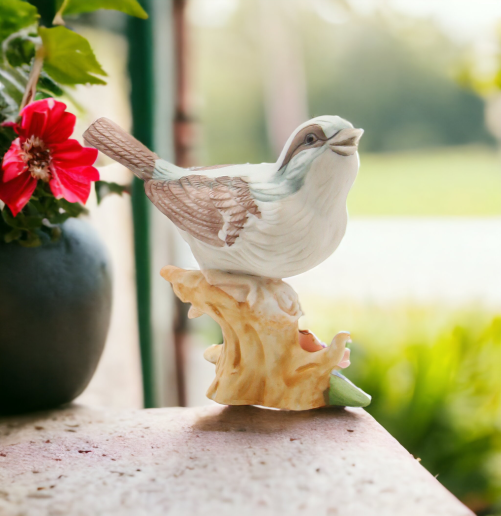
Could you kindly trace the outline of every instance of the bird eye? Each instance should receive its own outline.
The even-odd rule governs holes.
[[[317,141],[318,138],[317,138],[315,134],[311,133],[310,133],[306,135],[304,142],[306,145],[310,145]]]

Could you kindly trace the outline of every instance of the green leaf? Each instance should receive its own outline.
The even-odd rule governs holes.
[[[12,142],[18,135],[9,127],[0,127],[0,156],[2,156],[6,153],[10,146]],[[2,120],[2,116],[0,116],[0,123]],[[0,103],[1,105],[1,98]],[[0,112],[1,114],[1,107]]]
[[[38,13],[36,7],[22,0],[0,0],[0,42],[2,41],[11,34],[14,33],[23,28],[36,23],[38,18]]]
[[[84,206],[79,203],[71,203],[63,198],[57,200],[58,206],[65,211],[72,217],[77,217],[81,214],[89,212]]]
[[[21,35],[20,36],[7,40],[4,44],[5,57],[10,65],[14,67],[19,67],[26,64],[30,64],[35,54],[35,46],[32,38]]]
[[[41,245],[42,241],[39,235],[34,231],[28,231],[26,237],[26,239],[18,239],[17,241],[21,246],[26,247],[37,247]]]
[[[19,105],[4,91],[4,87],[0,82],[0,123],[1,123],[9,119],[12,120],[15,118],[19,110]],[[10,136],[13,132],[9,133],[4,131],[5,128],[0,128],[0,141],[4,142],[5,138]],[[4,152],[0,152],[0,156],[3,156]]]
[[[30,200],[26,206],[24,211],[29,215],[32,216],[36,216],[39,212],[36,202],[32,202],[31,199]]]
[[[60,15],[66,15],[90,12],[100,9],[114,10],[122,12],[129,15],[144,19],[148,18],[148,15],[141,6],[137,0],[67,0],[64,2],[58,2],[62,8],[58,11]]]
[[[30,213],[43,213],[44,209],[42,203],[37,199],[32,196],[30,200],[27,205],[27,209],[30,210]]]
[[[105,197],[111,194],[116,194],[121,196],[124,193],[130,193],[130,185],[121,185],[117,183],[113,182],[100,181],[96,181],[95,185],[97,201],[99,205]]]
[[[371,396],[367,394],[355,385],[343,375],[336,370],[333,370],[330,376],[330,386],[328,390],[328,405],[335,406],[364,407],[368,406],[371,402]]]
[[[0,223],[0,238],[7,243],[14,242],[25,247],[35,247],[41,245],[42,239],[47,242],[47,236],[53,242],[58,240],[61,234],[61,225],[71,217],[77,217],[82,214],[87,213],[87,209],[79,203],[71,203],[64,199],[57,199],[53,196],[49,184],[39,181],[30,200],[20,213],[15,218],[7,205],[1,210]]]
[[[106,73],[96,59],[89,43],[84,37],[64,27],[60,26],[48,29],[41,27],[39,33],[42,39],[44,48],[44,70],[56,81],[62,84],[74,85],[77,84],[107,84],[101,79],[95,76],[98,75],[106,76]]]
[[[20,228],[22,227],[20,219],[18,217],[14,217],[11,212],[6,206],[2,211],[2,217],[4,222],[9,226],[13,228]]]
[[[22,230],[18,229],[13,229],[13,230],[9,232],[4,235],[4,242],[8,243],[12,242],[21,238],[23,234]]]
[[[42,226],[42,220],[43,216],[35,213],[35,215],[25,215],[24,210],[15,217],[13,217],[10,211],[4,209],[2,213],[5,222],[10,226],[17,229],[23,229],[27,230],[38,229]]]
[[[37,89],[40,91],[49,93],[55,96],[60,96],[64,94],[64,92],[61,87],[44,72],[42,71],[38,80]]]
[[[63,213],[59,213],[52,215],[48,218],[49,222],[54,225],[61,224],[63,223],[71,217],[70,213],[65,212]]]
[[[25,74],[19,69],[13,68],[6,64],[4,65],[0,65],[0,82],[3,95],[7,95],[14,102],[18,105],[21,103],[27,82],[27,74]]]
[[[49,186],[45,183],[41,183],[39,182],[36,189],[34,194],[37,198],[42,197],[51,198],[49,199],[54,200],[54,197],[51,191]]]
[[[41,218],[37,216],[25,216],[24,219],[23,223],[23,227],[29,229],[39,229],[42,225],[42,218]]]

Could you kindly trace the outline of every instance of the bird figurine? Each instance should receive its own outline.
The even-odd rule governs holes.
[[[289,137],[276,163],[222,165],[184,169],[162,159],[109,119],[101,118],[94,122],[84,134],[84,141],[125,166],[144,182],[146,194],[153,204],[174,223],[189,245],[201,270],[216,269],[226,272],[282,279],[303,273],[321,263],[335,251],[344,236],[347,223],[346,199],[359,169],[358,145],[363,131],[338,116],[320,116],[303,123]]]
[[[367,406],[371,398],[344,377],[338,370],[349,365],[349,352],[345,347],[350,338],[349,332],[338,332],[330,346],[322,344],[309,330],[299,330],[298,321],[302,314],[297,295],[291,286],[281,280],[307,271],[319,264],[334,252],[344,235],[347,223],[346,201],[359,169],[358,146],[363,131],[338,116],[320,116],[301,124],[288,139],[276,163],[225,165],[184,169],[162,159],[110,120],[101,117],[84,132],[85,141],[128,168],[144,182],[145,192],[154,205],[173,222],[189,245],[202,271],[189,271],[170,266],[163,267],[161,274],[171,285],[181,301],[191,303],[189,318],[207,314],[222,328],[223,343],[210,347],[203,356],[216,365],[216,376],[206,395],[218,403],[234,405],[258,405],[290,410],[304,410],[330,405]]]

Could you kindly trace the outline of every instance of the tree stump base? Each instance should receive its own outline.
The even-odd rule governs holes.
[[[166,265],[160,274],[172,284],[175,293],[181,300],[192,304],[188,316],[192,318],[207,314],[221,326],[224,340],[223,344],[211,346],[204,354],[205,358],[216,365],[216,376],[207,393],[207,397],[219,403],[229,405],[255,405],[292,410],[306,410],[329,405],[329,390],[331,373],[343,359],[346,343],[351,339],[348,332],[340,332],[335,336],[330,346],[315,346],[312,340],[308,345],[311,350],[304,349],[304,341],[313,334],[298,331],[298,320],[302,314],[296,293],[288,284],[280,280],[258,277],[225,273],[216,270],[200,271],[189,271]]]

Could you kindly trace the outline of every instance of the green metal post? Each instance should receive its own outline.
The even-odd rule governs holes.
[[[151,318],[151,293],[149,201],[145,195],[143,181],[134,178],[132,193],[132,200],[136,270],[136,279],[139,333],[143,379],[144,405],[147,409],[155,406],[155,381],[153,371],[153,352]],[[130,17],[128,22],[129,64],[129,71],[131,83],[131,102],[133,126],[132,134],[149,148],[154,148],[154,112],[153,27],[152,17],[151,0],[142,0],[141,4],[150,15],[150,19],[144,20]]]

